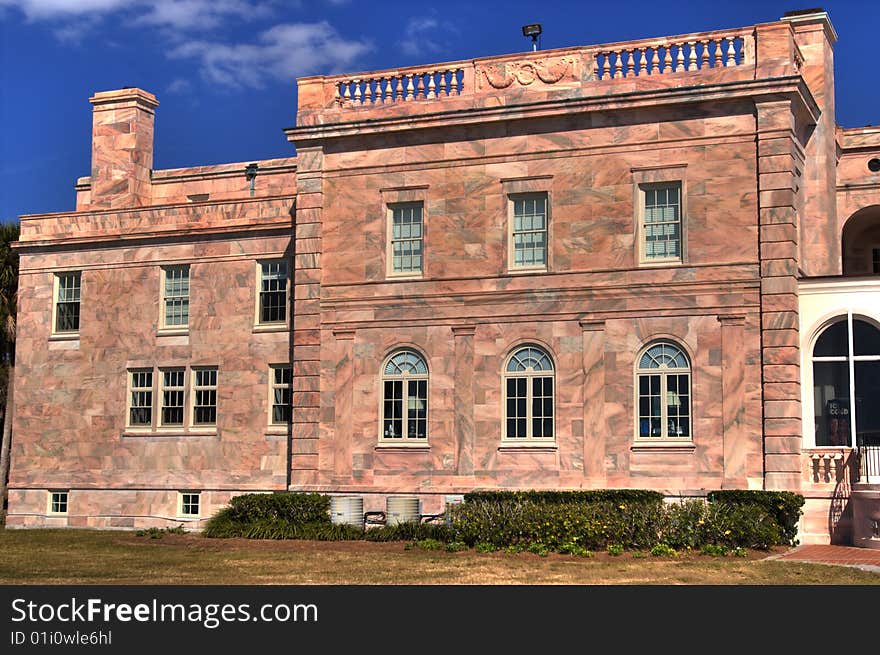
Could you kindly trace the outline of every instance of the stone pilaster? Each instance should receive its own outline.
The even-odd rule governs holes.
[[[321,215],[323,204],[323,150],[319,148],[301,148],[297,156],[297,191],[292,281],[293,309],[291,319],[291,334],[293,377],[293,454],[291,468],[291,489],[316,481],[319,456],[319,431],[321,404],[321,354],[320,313],[322,232],[321,227]]]
[[[351,330],[334,330],[335,343],[334,410],[334,426],[331,449],[332,455],[334,476],[344,480],[350,478],[352,470],[351,448],[353,433],[353,400],[354,346],[355,331]]]
[[[584,423],[583,452],[583,476],[589,486],[598,487],[604,485],[605,471],[605,449],[607,430],[605,418],[605,370],[604,361],[605,321],[590,321],[582,320],[580,324],[583,334],[584,407],[583,412]]]
[[[465,325],[452,327],[455,343],[454,398],[455,468],[457,475],[473,475],[474,471],[473,455],[475,437],[474,420],[474,395],[473,384],[474,362],[474,343],[475,325]]]
[[[721,325],[722,397],[722,411],[723,467],[722,488],[747,488],[749,444],[745,426],[746,413],[744,375],[746,366],[744,332],[745,316],[718,316]]]
[[[761,275],[761,310],[764,460],[766,489],[798,489],[800,485],[800,457],[802,437],[800,367],[798,340],[799,321],[797,287],[798,261],[798,239],[796,201],[797,171],[803,170],[803,151],[796,137],[797,132],[791,100],[781,100],[757,104],[757,139],[759,206],[759,248]]]

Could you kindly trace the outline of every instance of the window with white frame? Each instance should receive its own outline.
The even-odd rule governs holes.
[[[548,260],[548,195],[544,193],[529,193],[527,194],[514,194],[509,197],[511,210],[510,225],[510,269],[546,269]]]
[[[390,216],[389,237],[389,274],[410,276],[423,274],[423,257],[424,229],[423,210],[424,206],[422,202],[412,202],[389,205]]]
[[[880,372],[880,329],[869,321],[848,315],[840,317],[820,333],[813,349],[812,360],[815,437],[815,446],[840,446],[847,447],[880,445]]]
[[[180,492],[179,497],[179,512],[180,516],[196,517],[200,516],[200,492]]]
[[[153,373],[152,369],[129,370],[129,410],[128,423],[131,428],[148,428],[152,426],[153,387]]]
[[[382,431],[380,439],[386,442],[425,442],[427,437],[428,387],[428,370],[425,360],[419,353],[409,349],[396,352],[386,360],[382,374]]]
[[[645,184],[640,187],[642,200],[641,215],[641,241],[642,261],[647,262],[682,261],[682,186],[680,181],[652,184]]]
[[[181,368],[165,369],[160,371],[161,378],[161,397],[162,401],[160,417],[162,426],[184,426],[185,369]]]
[[[217,368],[197,368],[192,371],[193,388],[192,397],[193,408],[192,413],[192,422],[194,426],[212,426],[216,424],[217,399]]]
[[[162,327],[171,329],[178,328],[187,328],[189,321],[190,271],[189,265],[178,265],[162,267],[162,284],[163,294]]]
[[[53,514],[68,514],[68,505],[69,491],[51,491],[49,498],[49,512]]]
[[[692,439],[691,421],[690,364],[684,350],[672,342],[656,342],[642,351],[637,360],[636,373],[637,405],[638,409],[636,431],[637,439],[647,441],[688,441]]]
[[[282,324],[286,322],[287,318],[288,290],[288,266],[285,260],[258,262],[259,280],[259,286],[257,316],[257,323],[262,324]]]
[[[80,271],[55,274],[55,313],[54,332],[59,333],[75,333],[79,331],[80,325],[81,277]]]
[[[292,368],[288,365],[272,365],[270,369],[270,425],[286,425],[290,423],[291,419],[292,383]]]
[[[554,437],[554,366],[550,355],[542,348],[532,345],[517,348],[509,358],[505,367],[504,377],[505,395],[504,438],[510,441],[552,441]]]

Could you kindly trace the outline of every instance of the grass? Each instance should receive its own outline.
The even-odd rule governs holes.
[[[472,549],[458,553],[408,546],[404,543],[277,541],[233,539],[208,539],[196,534],[164,534],[158,539],[129,532],[78,530],[0,530],[0,584],[151,584],[170,585],[193,584],[261,585],[279,584],[310,585],[452,584],[703,585],[880,585],[880,574],[847,567],[768,560],[769,553],[750,551],[747,557],[707,557],[694,552],[667,557],[612,557],[600,552],[589,558],[551,553],[546,556],[530,553],[480,553]]]

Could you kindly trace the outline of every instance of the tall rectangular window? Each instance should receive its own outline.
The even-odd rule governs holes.
[[[291,401],[292,379],[292,368],[288,365],[271,366],[270,373],[271,395],[271,410],[270,423],[273,425],[287,425],[291,419]]]
[[[217,390],[217,369],[193,369],[193,426],[211,426],[216,424]]]
[[[512,268],[547,268],[548,222],[548,197],[545,193],[512,196],[512,232],[511,236],[512,252]]]
[[[260,284],[258,306],[258,322],[262,324],[267,323],[284,323],[286,319],[288,276],[287,262],[283,260],[264,262],[259,263],[260,279]]]
[[[682,256],[681,211],[681,182],[645,185],[642,189],[643,206],[642,211],[642,228],[643,260],[647,262],[656,261],[681,260]]]
[[[390,274],[415,275],[421,274],[423,270],[423,202],[394,205],[390,207],[391,215],[390,254],[391,263]]]
[[[184,422],[185,370],[181,369],[170,369],[161,371],[162,388],[161,425],[166,426],[182,426]]]
[[[152,419],[153,389],[152,391],[153,370],[132,370],[130,374],[130,390],[129,423],[130,427],[151,427]]]
[[[162,327],[169,328],[178,328],[187,327],[189,318],[190,267],[186,265],[163,267],[163,318]]]
[[[76,272],[56,274],[55,333],[78,332],[80,325],[81,272]]]

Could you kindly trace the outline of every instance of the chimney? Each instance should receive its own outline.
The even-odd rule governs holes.
[[[154,95],[138,88],[128,87],[118,90],[95,93],[89,100],[93,106],[93,117],[90,207],[94,209],[127,208],[149,205],[151,200],[151,173],[153,161],[154,111],[158,103]]]

